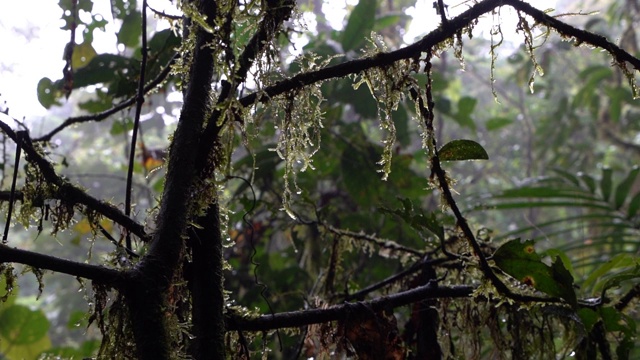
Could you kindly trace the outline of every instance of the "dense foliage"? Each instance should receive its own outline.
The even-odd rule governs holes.
[[[560,4],[567,12],[542,11],[519,0],[488,0],[458,4],[434,0],[432,12],[439,21],[438,28],[408,44],[405,35],[414,19],[404,13],[414,2],[361,0],[348,8],[343,27],[332,28],[320,2],[299,3],[289,0],[245,1],[185,1],[165,4],[162,11],[144,2],[111,0],[109,15],[95,11],[93,0],[60,0],[63,28],[71,37],[63,52],[65,65],[60,78],[43,78],[37,85],[38,101],[52,113],[45,119],[16,120],[6,108],[2,122],[2,213],[7,222],[1,252],[0,358],[15,359],[99,357],[152,359],[295,358],[534,358],[627,359],[637,356],[636,305],[640,292],[638,151],[638,96],[635,81],[640,64],[634,23],[640,16],[640,6],[634,1],[584,5],[607,7],[603,15],[586,15],[573,5]],[[97,53],[96,34],[115,30],[117,45],[113,52]],[[55,115],[65,103],[72,113]]]

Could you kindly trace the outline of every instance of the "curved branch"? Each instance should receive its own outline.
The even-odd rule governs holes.
[[[73,185],[58,175],[55,171],[52,164],[36,151],[28,135],[25,135],[20,144],[27,157],[29,162],[33,163],[42,173],[45,179],[48,183],[56,186],[57,190],[53,195],[54,198],[72,203],[78,203],[84,205],[89,209],[97,212],[119,224],[129,231],[137,236],[143,241],[148,241],[149,237],[144,230],[144,226],[127,216],[116,207],[106,202],[100,200],[91,196],[81,189]],[[0,120],[0,130],[4,131],[15,143],[17,140],[17,134],[5,123]]]
[[[640,60],[615,44],[607,40],[604,36],[592,33],[575,27],[565,23],[550,15],[520,0],[503,0],[502,3],[510,6],[529,15],[539,23],[548,26],[556,31],[561,35],[565,37],[575,38],[578,43],[585,43],[605,50],[611,54],[618,63],[630,62],[636,70],[640,70]]]
[[[562,36],[575,38],[580,42],[604,49],[610,53],[619,63],[628,62],[632,64],[636,70],[640,70],[640,60],[619,47],[602,36],[568,25],[520,0],[488,0],[480,2],[458,16],[448,20],[446,26],[442,26],[425,36],[417,42],[392,52],[382,52],[372,56],[347,62],[315,71],[299,74],[291,78],[283,80],[273,85],[243,97],[238,101],[244,106],[248,106],[258,102],[268,102],[269,98],[325,80],[356,74],[374,67],[382,67],[387,66],[397,61],[419,57],[422,53],[452,37],[462,29],[468,26],[479,17],[503,5],[508,5],[531,16],[538,22],[554,29]]]
[[[317,309],[280,313],[273,315],[265,315],[251,319],[232,315],[227,317],[226,330],[231,331],[241,330],[246,331],[264,331],[283,328],[290,328],[345,319],[350,316],[356,316],[360,314],[367,316],[372,312],[377,312],[386,309],[395,308],[407,305],[427,299],[442,298],[468,298],[473,292],[476,287],[463,285],[447,287],[439,287],[432,283],[406,291],[364,302],[347,303],[324,309]]]
[[[125,280],[125,272],[100,266],[93,265],[62,259],[52,256],[15,248],[0,244],[0,263],[7,262],[19,263],[40,269],[44,269],[79,277],[101,282],[105,284],[112,284],[116,286],[122,284]]]
[[[68,118],[61,124],[43,136],[33,139],[34,142],[45,142],[49,141],[59,132],[72,125],[86,122],[101,121],[116,113],[129,107],[135,104],[139,95],[137,93],[136,95],[120,103],[109,109],[99,113],[73,117]],[[144,94],[148,93],[165,80],[169,74],[172,66],[180,55],[177,52],[170,60],[162,71],[149,83],[144,88]]]

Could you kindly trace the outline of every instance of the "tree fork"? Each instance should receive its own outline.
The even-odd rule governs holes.
[[[193,210],[194,193],[195,165],[201,134],[207,111],[214,67],[213,51],[209,45],[213,40],[213,35],[201,28],[197,28],[196,42],[193,51],[193,59],[190,66],[188,86],[185,93],[183,107],[174,136],[169,155],[165,185],[157,221],[156,231],[147,254],[128,275],[130,280],[124,288],[124,292],[131,315],[132,324],[138,358],[142,360],[154,360],[169,359],[172,352],[170,346],[170,333],[166,321],[166,295],[173,277],[183,255],[184,244],[183,240],[189,216]],[[197,9],[212,23],[216,17],[215,1],[199,0]]]

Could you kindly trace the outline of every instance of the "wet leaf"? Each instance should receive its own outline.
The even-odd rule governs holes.
[[[45,337],[50,325],[48,320],[42,311],[32,310],[25,306],[21,305],[15,305],[4,309],[0,314],[0,334],[4,341],[8,342],[13,345],[25,345],[35,343]]]
[[[571,274],[564,266],[560,258],[556,258],[551,267],[542,262],[542,259],[535,249],[533,240],[522,241],[516,239],[507,242],[498,248],[494,254],[493,259],[497,265],[502,271],[523,283],[532,287],[549,295],[562,298],[575,308],[577,305],[577,298],[573,286],[573,278]]]
[[[487,152],[481,145],[476,142],[471,140],[460,139],[458,140],[454,140],[442,146],[438,152],[439,158],[442,161],[478,160],[486,160],[489,158]]]

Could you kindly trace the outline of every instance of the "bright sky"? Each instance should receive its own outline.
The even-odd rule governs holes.
[[[16,118],[42,116],[46,114],[46,110],[37,102],[36,91],[37,83],[43,77],[50,77],[53,81],[61,78],[63,65],[62,54],[65,45],[69,40],[69,32],[60,30],[63,23],[60,19],[61,11],[56,1],[28,0],[6,2],[0,15],[0,38],[3,44],[3,50],[0,54],[0,109],[5,109],[1,104],[6,102],[10,109],[10,115]],[[407,10],[407,14],[416,17],[404,39],[409,41],[434,29],[439,24],[439,18],[432,6],[434,0],[418,0],[417,5]],[[325,0],[324,10],[331,25],[341,29],[346,13],[345,4],[355,5],[358,0]],[[95,31],[93,44],[98,53],[114,50],[116,28],[110,26],[105,33]],[[444,2],[450,4],[448,16],[455,16],[468,8],[473,2],[460,0]],[[94,11],[102,14],[112,24],[108,0],[94,0]],[[149,3],[156,9],[171,11],[172,5],[166,0],[156,0]],[[529,1],[538,8],[545,9],[555,7],[555,0]],[[515,20],[509,9],[504,9],[502,21]],[[76,42],[81,42],[81,31],[77,32]],[[506,23],[505,29],[513,28],[515,24]],[[491,20],[483,22],[491,27]]]

